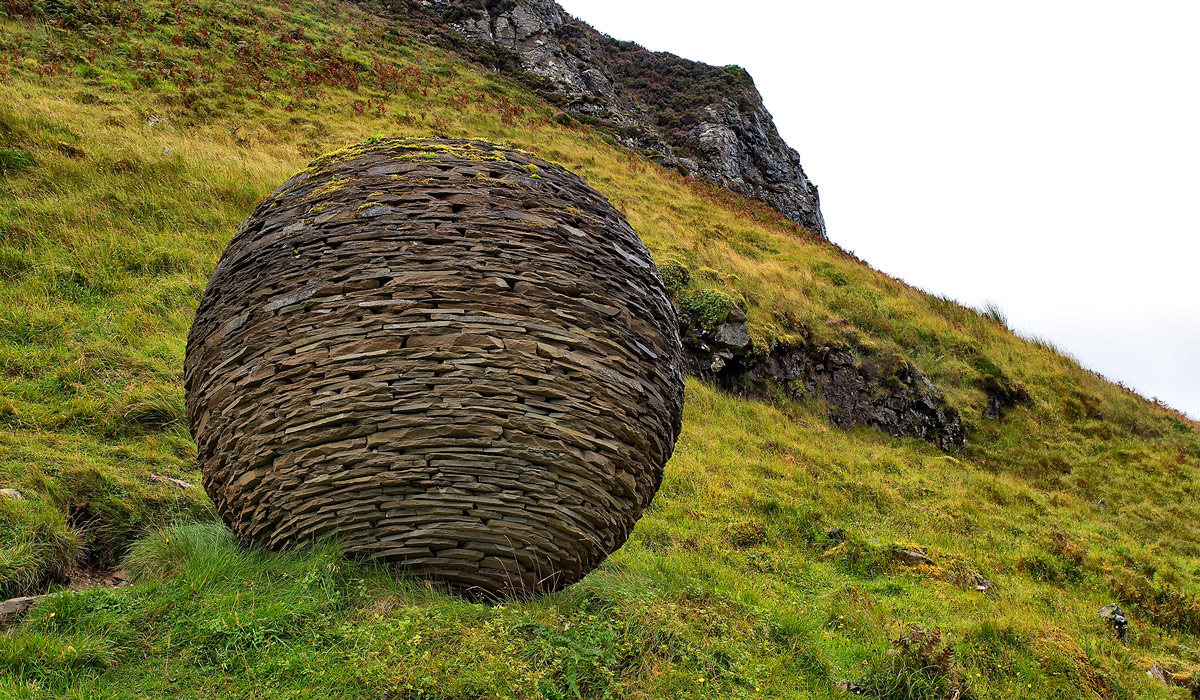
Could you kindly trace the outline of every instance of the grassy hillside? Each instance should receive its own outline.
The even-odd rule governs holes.
[[[762,206],[662,170],[483,70],[424,44],[415,30],[335,2],[0,0],[0,488],[18,488],[26,501],[0,499],[0,597],[48,590],[76,567],[108,567],[128,555],[136,586],[53,597],[0,638],[0,697],[359,698],[842,697],[848,680],[880,697],[1067,698],[1188,697],[1186,687],[1165,688],[1144,676],[1152,661],[1179,672],[1200,667],[1200,501],[1196,497],[1200,436],[1184,420],[1088,372],[1047,344],[1016,338],[999,319],[920,292],[813,238]],[[192,443],[183,425],[182,358],[190,318],[223,245],[255,203],[318,154],[380,135],[474,136],[509,143],[574,169],[625,213],[659,262],[684,264],[702,288],[727,293],[746,308],[758,347],[791,341],[854,342],[861,352],[902,356],[928,374],[965,418],[969,444],[950,455],[917,441],[832,428],[817,402],[744,403],[690,381],[683,434],[661,491],[628,545],[580,584],[543,600],[486,607],[343,560],[330,550],[273,557],[235,547],[199,488],[183,489],[157,475],[198,483]],[[982,418],[988,377],[1027,390],[1031,400],[996,421]],[[1095,611],[1116,600],[1132,615],[1128,647],[1118,641]],[[925,547],[930,563],[907,566],[895,548]]]

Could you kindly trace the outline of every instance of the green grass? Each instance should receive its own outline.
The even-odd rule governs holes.
[[[1200,666],[1200,515],[1196,491],[1200,438],[1186,421],[1089,372],[1048,344],[1015,338],[996,311],[981,312],[919,292],[812,237],[761,205],[664,171],[509,84],[353,7],[322,1],[203,0],[192,4],[0,0],[0,434],[0,486],[20,489],[27,501],[0,500],[0,596],[47,590],[78,564],[110,565],[128,557],[140,581],[129,589],[61,595],[38,607],[30,620],[0,636],[0,694],[27,697],[372,697],[387,698],[838,697],[837,682],[854,681],[882,696],[934,698],[959,685],[978,698],[1186,697],[1184,689],[1157,688],[1143,674],[1153,660],[1178,671]],[[316,156],[379,135],[478,136],[523,147],[578,172],[624,212],[670,277],[717,319],[730,302],[744,306],[758,347],[798,341],[855,343],[863,352],[908,359],[932,378],[963,415],[969,444],[947,455],[923,443],[831,427],[819,404],[741,402],[690,382],[683,435],[661,491],[628,545],[580,584],[547,599],[488,608],[339,559],[333,548],[276,557],[235,547],[202,492],[151,478],[156,474],[198,483],[192,443],[183,425],[182,359],[187,326],[219,253],[255,203]],[[1024,388],[1030,399],[997,422],[982,417],[986,381]],[[1095,612],[1116,599],[1132,614],[1130,646],[1119,645]],[[934,565],[906,569],[892,556],[892,546],[926,547]],[[952,659],[910,643],[935,637]],[[848,531],[841,544],[825,536],[833,526]],[[975,590],[976,576],[995,583],[986,594]]]
[[[239,548],[219,523],[180,525],[141,539],[127,559],[137,583],[127,590],[97,590],[49,599],[16,633],[0,639],[0,660],[16,697],[34,697],[35,688],[69,697],[423,697],[836,697],[840,679],[925,697],[948,682],[938,669],[887,651],[913,628],[939,631],[953,652],[953,679],[977,697],[1095,697],[1149,697],[1155,690],[1141,678],[1140,658],[1190,648],[1194,634],[1137,620],[1127,649],[1108,633],[1094,611],[1110,599],[1105,577],[1116,562],[1108,552],[1137,551],[1137,540],[1098,523],[1088,502],[1038,493],[1017,477],[972,469],[920,442],[828,427],[817,411],[740,402],[695,382],[689,384],[684,434],[661,491],[629,544],[580,584],[543,599],[489,607],[343,560],[333,548],[277,556]],[[1023,562],[1030,557],[1073,562],[1062,541],[1081,551],[1078,576],[1047,581],[1029,574]],[[892,544],[926,546],[935,566],[907,568],[887,554]],[[974,590],[976,574],[994,582],[987,594]],[[825,535],[835,525],[849,534],[841,544]]]

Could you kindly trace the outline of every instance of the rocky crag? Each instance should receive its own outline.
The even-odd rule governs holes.
[[[692,289],[689,270],[673,261],[663,266],[663,275],[673,295],[686,362],[692,373],[737,396],[768,399],[782,394],[790,398],[814,398],[826,402],[831,422],[841,427],[866,426],[896,437],[914,437],[928,441],[944,451],[963,447],[966,433],[960,416],[926,375],[902,357],[869,351],[855,346],[797,342],[774,347],[767,351],[756,348],[747,325],[748,315],[724,295]],[[1024,392],[999,374],[983,387],[989,396],[985,417],[999,419],[1001,410],[1021,401]]]
[[[964,446],[965,430],[958,412],[948,405],[942,392],[918,369],[903,359],[869,353],[849,345],[800,344],[773,349],[763,357],[754,348],[744,324],[745,316],[734,310],[730,319],[708,333],[700,330],[685,315],[683,319],[685,355],[692,372],[741,397],[766,398],[782,392],[793,398],[817,398],[828,404],[830,421],[841,427],[866,426],[896,437],[916,437],[947,451]]]
[[[354,555],[391,563],[483,596],[523,595],[560,588],[581,578],[623,543],[657,490],[682,423],[683,363],[673,307],[648,252],[621,214],[576,175],[526,154],[477,141],[381,140],[325,157],[283,185],[260,205],[231,242],[209,283],[189,335],[185,369],[188,413],[206,488],[222,516],[242,541],[277,548],[334,535]]]
[[[453,46],[473,59],[517,78],[576,117],[609,127],[623,145],[648,153],[669,167],[770,204],[792,221],[821,237],[826,235],[817,188],[803,172],[798,153],[781,138],[749,74],[738,66],[711,66],[608,37],[569,15],[553,0],[359,0],[413,23],[423,20],[428,31],[434,31],[430,18],[454,29],[473,46]]]

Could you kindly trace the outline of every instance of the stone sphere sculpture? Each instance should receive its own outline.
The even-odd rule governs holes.
[[[553,591],[578,580],[623,544],[657,490],[680,429],[683,398],[682,360],[674,310],[649,254],[622,215],[575,174],[525,153],[476,140],[375,140],[320,158],[262,202],[229,243],[203,296],[188,338],[185,367],[187,414],[207,491],[224,519],[245,543],[277,548],[332,536],[352,555],[401,565],[406,570],[488,598]]]

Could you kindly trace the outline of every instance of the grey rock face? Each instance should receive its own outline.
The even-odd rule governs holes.
[[[554,2],[533,0],[496,15],[483,11],[475,18],[465,18],[453,26],[470,39],[496,43],[518,52],[527,71],[551,79],[563,94],[578,98],[596,98],[607,104],[607,109],[583,110],[597,116],[637,112],[637,106],[619,91],[609,75],[588,59],[596,57],[586,54],[580,56],[569,53],[559,42],[555,35],[572,19]],[[438,5],[451,6],[457,4],[450,0],[442,0]]]
[[[716,184],[767,202],[790,219],[822,237],[826,235],[817,189],[808,179],[801,167],[798,154],[786,144],[778,133],[757,90],[750,90],[746,96],[749,109],[733,100],[725,99],[706,108],[708,119],[691,129],[689,138],[700,155],[695,168],[702,175]]]
[[[734,191],[764,201],[816,235],[826,237],[817,188],[804,174],[798,154],[781,138],[751,79],[742,69],[707,66],[666,53],[655,53],[603,35],[571,16],[551,0],[524,0],[507,9],[470,0],[434,0],[433,6],[441,9],[459,32],[470,39],[502,46],[517,53],[525,70],[549,81],[572,113],[600,119],[615,126],[625,146],[655,152],[665,164]],[[679,115],[673,107],[655,103],[657,93],[665,90],[675,95],[691,95],[702,102]],[[705,81],[721,87],[705,89],[696,85]]]
[[[401,565],[418,576],[440,580],[484,597],[553,591],[579,579],[624,543],[656,492],[682,423],[683,365],[672,304],[648,252],[624,218],[576,175],[524,153],[476,141],[384,140],[322,158],[264,200],[231,241],[207,287],[188,339],[185,373],[189,425],[198,447],[204,485],[225,520],[243,541],[278,549],[333,534],[355,556]]]
[[[744,323],[738,323],[728,322],[720,325],[715,335],[714,342],[724,347],[737,351],[743,350],[749,346],[751,341],[748,331]]]

